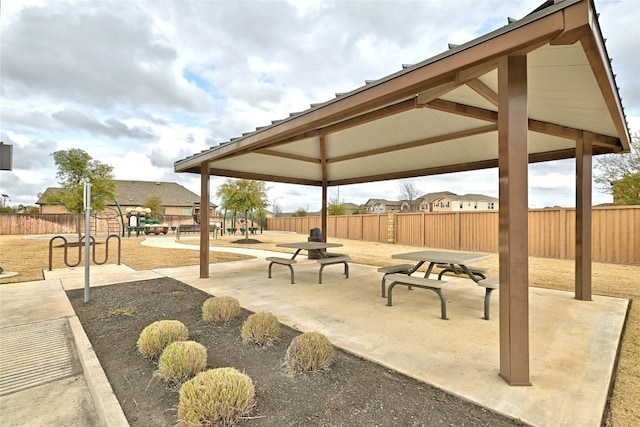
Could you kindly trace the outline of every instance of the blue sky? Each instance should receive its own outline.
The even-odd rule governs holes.
[[[539,6],[544,0],[356,1],[260,1],[122,0],[100,1],[78,0],[3,0],[1,29],[0,134],[3,142],[14,146],[14,171],[0,171],[0,193],[9,195],[8,205],[33,205],[45,188],[57,185],[52,152],[79,147],[101,162],[112,165],[117,179],[177,182],[199,194],[199,176],[173,173],[174,162],[303,109],[362,85],[365,80],[379,78],[399,70],[402,64],[419,62],[446,50],[449,43],[461,44],[506,24],[508,17],[521,18]],[[640,79],[636,78],[640,59],[640,0],[596,0],[600,21],[632,131],[640,131]],[[574,164],[571,160],[530,165],[530,207],[574,206]],[[421,193],[444,191],[498,195],[497,170],[484,171],[411,179]],[[270,183],[269,197],[285,211],[320,209],[320,189]],[[398,199],[399,182],[393,181],[340,187],[340,199],[360,205],[370,198]],[[612,201],[610,196],[594,190],[595,204]],[[218,202],[214,193],[224,178],[212,178],[213,202]],[[338,189],[330,189],[329,197],[337,196]]]

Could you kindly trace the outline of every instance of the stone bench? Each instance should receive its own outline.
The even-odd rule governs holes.
[[[447,320],[446,307],[446,300],[442,291],[442,288],[446,287],[447,282],[443,281],[420,277],[416,277],[405,274],[397,273],[389,275],[387,280],[392,281],[388,288],[387,306],[392,306],[392,290],[398,284],[407,286],[410,288],[415,287],[432,290],[439,296],[441,303],[441,318]]]
[[[386,280],[387,276],[391,275],[396,273],[409,274],[414,267],[414,265],[410,264],[398,264],[400,265],[395,265],[383,267],[378,268],[377,271],[384,274],[381,281],[381,295],[383,298],[386,297]]]
[[[275,257],[267,257],[266,260],[270,262],[268,268],[268,278],[272,278],[272,268],[273,264],[286,265],[290,269],[291,279],[291,284],[295,284],[294,277],[294,271],[292,265],[297,263],[297,260],[289,258]]]
[[[490,300],[492,291],[499,288],[499,276],[495,276],[490,278],[481,280],[478,283],[478,285],[486,289],[484,300],[484,320],[490,320]]]

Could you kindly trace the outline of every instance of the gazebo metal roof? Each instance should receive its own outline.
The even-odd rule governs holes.
[[[321,186],[323,211],[322,230],[326,230],[327,187],[496,167],[499,171],[500,375],[511,385],[529,385],[528,228],[527,163],[576,158],[576,234],[575,295],[578,300],[591,301],[591,215],[592,155],[630,151],[628,126],[592,0],[549,0],[522,20],[509,20],[506,26],[415,65],[404,66],[402,70],[299,112],[175,163],[175,171],[201,174],[201,204],[208,203],[210,175]],[[200,242],[200,278],[209,277],[209,236],[205,211]]]
[[[580,0],[547,1],[538,10],[493,32],[436,56],[375,81],[299,112],[175,163],[175,171],[199,173],[203,162],[208,162],[211,175],[320,186],[325,182],[330,186],[413,177],[494,167],[498,167],[498,58],[514,53],[527,54],[529,162],[574,158],[577,136],[584,131],[593,133],[593,154],[629,151],[629,139],[627,126],[602,36],[592,7],[582,27],[566,28],[572,23],[562,14]]]

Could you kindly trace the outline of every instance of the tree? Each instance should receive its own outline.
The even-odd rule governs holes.
[[[91,185],[91,208],[95,213],[104,211],[107,201],[116,199],[115,191],[116,187],[113,174],[113,167],[95,160],[87,153],[80,149],[59,150],[52,154],[57,168],[57,177],[61,187],[60,191],[47,198],[47,203],[60,203],[71,213],[76,214],[76,227],[79,241],[81,237],[81,217],[84,212],[84,183],[86,179]]]
[[[304,217],[308,216],[308,213],[306,209],[301,207],[299,207],[296,211],[291,214],[291,217]]]
[[[244,212],[245,221],[249,218],[248,211],[263,209],[268,205],[267,188],[265,182],[245,179],[234,180],[228,179],[218,189],[216,194],[221,200],[221,206],[225,209]],[[245,240],[248,240],[249,230],[248,224],[245,223]]]
[[[278,217],[282,212],[282,209],[278,203],[277,205],[277,200],[279,198],[277,198],[275,199],[274,199],[271,205],[272,206],[272,210],[274,217]]]
[[[417,188],[414,183],[407,181],[403,181],[398,185],[399,195],[399,199],[402,201],[407,201],[410,206],[410,210],[413,210],[413,201],[421,194]]]
[[[614,203],[622,205],[640,205],[640,132],[635,132],[631,138],[631,149],[630,153],[622,154],[613,154],[601,157],[598,161],[595,168],[599,173],[594,180],[601,190],[614,196]]]
[[[347,213],[347,207],[345,203],[344,202],[340,203],[338,197],[332,197],[329,204],[328,203],[327,211],[328,215],[346,215]]]
[[[162,214],[162,198],[157,195],[152,195],[144,200],[143,205],[151,210],[150,214],[152,218],[156,218]]]

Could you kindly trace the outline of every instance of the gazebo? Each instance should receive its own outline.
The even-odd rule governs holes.
[[[326,230],[327,187],[499,167],[500,376],[511,386],[530,385],[529,368],[528,245],[528,163],[576,158],[576,222],[575,299],[591,301],[591,253],[592,157],[599,154],[628,152],[630,148],[629,131],[594,4],[591,0],[549,0],[521,20],[510,19],[504,27],[414,65],[404,65],[400,71],[362,86],[265,126],[175,163],[175,171],[201,174],[201,204],[208,204],[210,175],[314,186],[322,188],[322,230]],[[209,278],[209,241],[207,212],[202,212],[200,250],[200,278]]]

